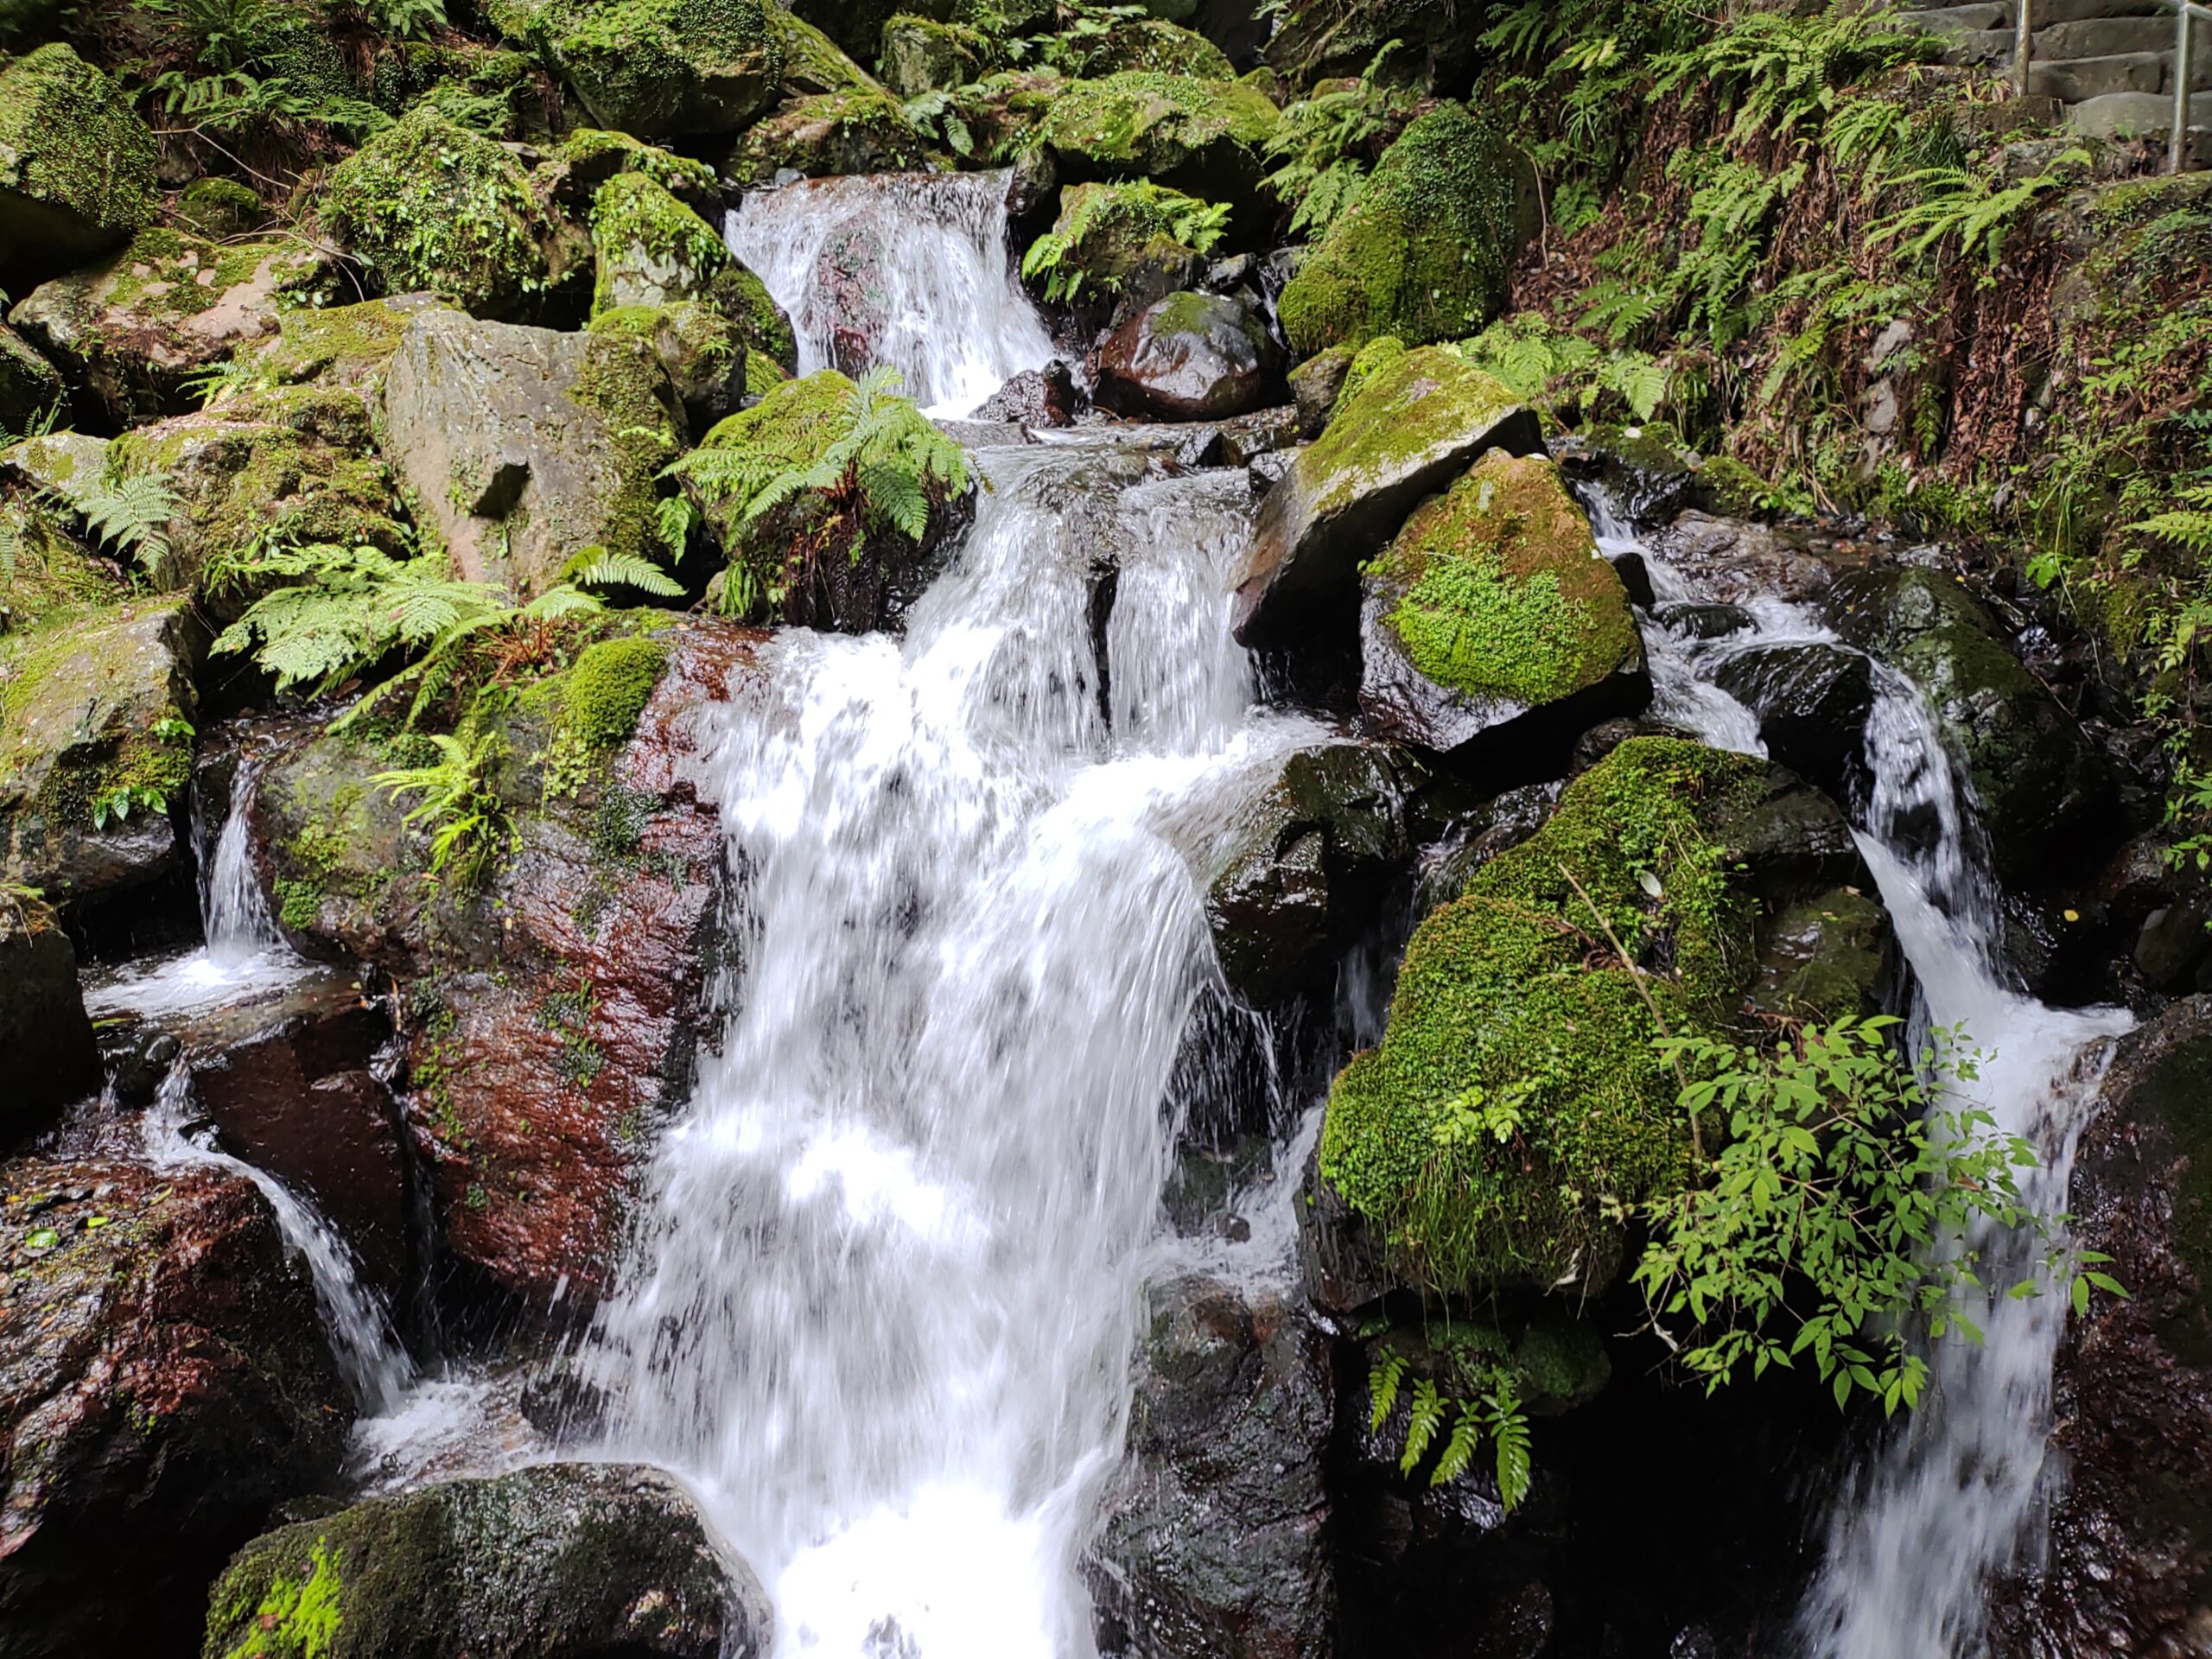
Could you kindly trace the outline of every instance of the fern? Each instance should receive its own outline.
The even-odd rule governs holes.
[[[1764,134],[1787,140],[1820,125],[1836,107],[1840,89],[1871,73],[1907,63],[1933,60],[1942,48],[1927,32],[1898,23],[1893,15],[1878,8],[1860,12],[1834,8],[1805,18],[1783,11],[1751,10],[1738,15],[1726,29],[1699,45],[1655,58],[1652,98],[1662,98],[1692,81],[1714,88],[1738,110],[1730,139],[1738,144]]]
[[[1394,1351],[1385,1350],[1376,1358],[1370,1370],[1369,1385],[1371,1404],[1370,1433],[1379,1433],[1395,1406],[1408,1365],[1407,1357]]]
[[[480,885],[512,834],[507,813],[493,780],[506,752],[505,742],[495,732],[472,735],[432,735],[440,759],[426,766],[391,770],[372,775],[369,783],[396,798],[416,793],[423,798],[403,820],[410,827],[426,823],[431,827],[429,875],[434,879],[450,871],[454,884],[466,891]]]
[[[910,122],[926,137],[938,140],[963,159],[972,158],[975,154],[974,135],[952,100],[950,93],[942,89],[932,89],[905,102],[904,110]]]
[[[1143,181],[1073,194],[1052,228],[1038,238],[1025,253],[1020,268],[1024,279],[1046,278],[1045,298],[1049,302],[1073,302],[1089,282],[1110,293],[1121,287],[1119,274],[1090,269],[1099,252],[1093,237],[1135,245],[1161,236],[1203,255],[1211,252],[1226,232],[1231,209]]]
[[[1918,191],[1918,201],[1869,227],[1870,245],[1912,237],[1901,251],[1905,258],[1918,259],[1952,240],[1960,257],[1972,258],[1978,251],[1985,261],[1984,284],[1994,279],[2009,232],[2018,217],[2044,194],[2073,182],[2063,168],[2085,167],[2091,160],[2088,151],[2077,148],[2066,151],[2046,170],[2001,189],[1987,177],[1964,168],[1949,167],[1917,169],[1897,181]]]
[[[177,499],[163,477],[149,472],[114,480],[103,475],[88,479],[73,493],[72,503],[82,516],[89,531],[103,543],[148,572],[159,565],[171,551],[168,527],[177,510]]]
[[[637,555],[615,555],[602,546],[594,545],[583,550],[571,559],[563,572],[563,582],[578,588],[601,588],[628,586],[657,598],[681,598],[684,591],[682,585],[651,559]]]
[[[1509,1510],[1516,1509],[1527,1496],[1532,1479],[1531,1438],[1527,1416],[1521,1405],[1516,1388],[1510,1377],[1500,1377],[1483,1403],[1484,1423],[1496,1447],[1496,1471],[1502,1504]]]
[[[1410,1474],[1425,1455],[1445,1417],[1445,1402],[1434,1381],[1424,1377],[1416,1382],[1412,1396],[1406,1444],[1400,1459],[1401,1472]]]
[[[1375,161],[1410,120],[1419,104],[1412,93],[1377,84],[1376,78],[1386,59],[1402,44],[1393,40],[1379,50],[1356,83],[1292,105],[1267,144],[1268,157],[1277,165],[1266,181],[1280,200],[1293,210],[1290,228],[1294,235],[1318,236],[1358,194]]]
[[[1463,1410],[1458,1417],[1431,1478],[1431,1486],[1441,1486],[1461,1476],[1471,1465],[1481,1439],[1481,1426],[1475,1417]]]

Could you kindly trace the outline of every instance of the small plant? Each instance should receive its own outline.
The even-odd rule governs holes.
[[[397,799],[410,794],[423,798],[404,818],[407,825],[427,824],[430,834],[430,878],[447,877],[456,888],[466,893],[480,887],[512,837],[512,824],[496,785],[497,772],[506,757],[506,743],[497,733],[467,733],[460,735],[434,734],[427,740],[437,748],[438,759],[427,766],[374,773],[369,782]]]
[[[0,879],[0,939],[47,931],[55,924],[54,912],[45,899],[41,889]]]
[[[1994,281],[2010,232],[2022,213],[2043,195],[2078,181],[2070,169],[2087,167],[2089,152],[2077,148],[2066,151],[2048,169],[2005,188],[1978,172],[1958,167],[1918,169],[1897,181],[1917,192],[1918,200],[1869,228],[1870,245],[1910,238],[1901,251],[1907,259],[1920,259],[1950,243],[1962,259],[1980,257],[1984,285]]]
[[[120,823],[127,821],[135,809],[143,816],[157,816],[168,812],[169,804],[165,791],[157,786],[141,784],[120,784],[95,794],[88,805],[95,830],[103,830],[111,823]]]
[[[1493,1358],[1453,1356],[1454,1387],[1449,1393],[1429,1376],[1417,1379],[1409,1393],[1407,1437],[1398,1461],[1401,1472],[1411,1476],[1442,1440],[1428,1482],[1433,1486],[1441,1486],[1465,1473],[1485,1439],[1492,1446],[1496,1477],[1502,1504],[1510,1513],[1525,1499],[1532,1478],[1531,1438],[1526,1412],[1510,1370]],[[1402,1395],[1409,1363],[1406,1355],[1386,1346],[1380,1351],[1370,1371],[1370,1433],[1381,1434]]]
[[[926,137],[943,143],[957,156],[965,159],[975,156],[975,143],[972,131],[960,113],[950,92],[934,88],[906,101],[904,107],[908,120]]]
[[[1147,182],[1141,182],[1075,189],[1064,199],[1063,211],[1052,230],[1039,236],[1024,255],[1020,270],[1024,279],[1045,278],[1044,296],[1050,303],[1079,299],[1088,283],[1108,293],[1118,291],[1123,279],[1117,272],[1092,269],[1098,263],[1097,241],[1107,238],[1135,245],[1160,237],[1203,255],[1211,251],[1225,232],[1231,209]]]
[[[1419,111],[1421,100],[1407,90],[1377,84],[1376,76],[1385,61],[1402,43],[1393,40],[1380,49],[1356,83],[1290,105],[1267,147],[1268,158],[1277,165],[1266,181],[1292,213],[1290,229],[1294,235],[1319,236],[1357,196],[1376,160]]]
[[[135,474],[118,480],[103,476],[89,480],[71,498],[90,531],[102,543],[149,573],[170,553],[169,525],[177,510],[177,500],[165,479],[151,473]]]

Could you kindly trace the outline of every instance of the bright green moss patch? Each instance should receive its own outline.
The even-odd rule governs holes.
[[[1281,301],[1281,321],[1294,349],[1301,357],[1334,345],[1394,335],[1413,346],[1479,333],[1504,304],[1510,266],[1516,251],[1516,162],[1495,124],[1455,104],[1446,104],[1413,123],[1385,154],[1352,204],[1339,215],[1285,288]]]
[[[702,296],[730,257],[721,238],[705,220],[647,175],[622,172],[601,187],[592,200],[592,232],[598,256],[594,302],[594,313],[623,304],[657,304]]]
[[[80,255],[118,244],[156,217],[156,145],[121,87],[62,43],[45,46],[0,67],[0,247],[44,250]]]
[[[665,647],[653,639],[636,637],[601,641],[585,649],[569,675],[563,715],[563,728],[592,750],[606,753],[627,742],[668,662]]]
[[[1068,84],[1052,103],[1041,129],[1041,139],[1055,154],[1086,171],[1114,176],[1165,178],[1225,159],[1215,153],[1225,148],[1255,152],[1273,135],[1281,115],[1264,94],[1245,85],[1150,72],[1133,72]]]
[[[1639,640],[1624,585],[1611,564],[1598,556],[1592,528],[1548,461],[1491,451],[1446,493],[1419,507],[1395,541],[1365,568],[1370,582],[1386,601],[1383,623],[1427,679],[1473,697],[1538,707],[1597,684],[1636,658]]]
[[[1342,510],[1355,502],[1376,480],[1457,442],[1491,430],[1520,404],[1506,385],[1440,346],[1402,353],[1386,360],[1353,394],[1340,398],[1335,415],[1320,437],[1298,457],[1297,474],[1315,486],[1317,517]]]
[[[250,1620],[245,1634],[225,1659],[326,1659],[342,1622],[340,1573],[326,1542],[318,1540],[310,1554],[311,1570],[303,1580],[280,1574],[273,1579]]]
[[[731,151],[723,170],[734,180],[765,184],[784,168],[816,177],[861,173],[922,170],[932,162],[931,146],[897,99],[872,85],[791,100],[748,130]]]
[[[1414,1281],[1449,1291],[1548,1286],[1565,1277],[1601,1285],[1617,1267],[1623,1241],[1606,1206],[1638,1201],[1676,1186],[1688,1173],[1689,1139],[1672,1077],[1652,1049],[1662,1026],[1676,1033],[1710,1027],[1734,1013],[1754,968],[1751,904],[1732,889],[1711,833],[1733,802],[1762,786],[1764,762],[1674,739],[1631,739],[1571,785],[1538,835],[1482,867],[1461,898],[1430,914],[1409,943],[1382,1044],[1358,1055],[1335,1080],[1320,1152],[1322,1175],[1383,1237],[1395,1268]],[[1614,953],[1614,940],[1643,973],[1640,979]]]
[[[768,16],[773,0],[504,0],[492,10],[500,28],[543,50],[600,127],[649,138],[735,130],[754,117],[770,100],[784,68],[785,35]]]

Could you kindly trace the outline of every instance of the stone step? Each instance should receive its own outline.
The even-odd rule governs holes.
[[[2171,135],[2174,101],[2169,93],[2119,92],[2092,98],[2073,105],[2067,114],[2070,124],[2086,135],[2095,137],[2164,137]],[[2200,92],[2191,94],[2189,121],[2192,129],[2212,129],[2212,93]]]
[[[2032,41],[2033,56],[2039,60],[2058,61],[2113,57],[2145,53],[2171,53],[2176,48],[2177,29],[2172,18],[2147,17],[2116,17],[2037,26]],[[2192,45],[2193,52],[2212,51],[2212,34],[2200,25]]]
[[[2164,58],[2153,52],[2062,62],[2036,62],[2030,68],[2028,88],[2031,92],[2051,95],[2070,105],[2101,96],[2133,92],[2156,94],[2166,88],[2168,70]]]

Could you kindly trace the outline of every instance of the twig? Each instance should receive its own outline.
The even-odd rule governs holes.
[[[1662,1038],[1671,1039],[1672,1034],[1663,1015],[1645,982],[1648,975],[1630,957],[1589,893],[1562,861],[1556,866],[1592,915],[1619,961],[1630,975],[1630,982],[1649,1009]],[[1701,1165],[1707,1160],[1697,1113],[1694,1109],[1688,1113],[1694,1154]],[[1678,1057],[1670,1057],[1669,1063],[1684,1094],[1689,1087]]]

